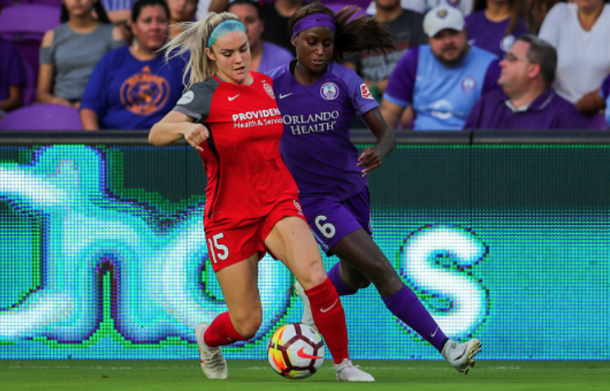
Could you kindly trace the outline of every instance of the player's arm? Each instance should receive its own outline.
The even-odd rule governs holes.
[[[396,146],[396,140],[390,128],[384,119],[379,109],[380,108],[374,108],[363,115],[362,117],[364,121],[375,136],[377,140],[374,147],[365,148],[359,158],[358,167],[366,167],[361,171],[364,173],[368,172],[381,166],[382,159],[392,151]]]
[[[205,125],[194,123],[192,118],[178,111],[170,111],[167,115],[152,127],[149,134],[149,143],[160,147],[167,146],[182,138],[184,138],[191,146],[200,151],[204,150],[200,146],[209,136],[209,132]]]

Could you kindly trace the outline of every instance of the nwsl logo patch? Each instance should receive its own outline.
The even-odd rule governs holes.
[[[320,90],[320,93],[323,98],[327,100],[333,100],[337,98],[339,94],[339,89],[337,85],[331,82],[326,82],[328,83],[323,84]]]
[[[365,84],[364,83],[360,85],[361,96],[362,98],[374,100],[374,98],[369,90]]]

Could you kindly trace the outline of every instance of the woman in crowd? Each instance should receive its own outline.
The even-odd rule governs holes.
[[[228,13],[211,13],[199,22],[194,23],[168,44],[167,51],[173,55],[191,54],[186,73],[190,75],[189,88],[172,111],[152,127],[148,140],[155,146],[165,146],[183,138],[201,154],[208,176],[204,222],[209,256],[229,310],[219,315],[209,324],[204,322],[195,327],[202,369],[208,378],[227,379],[228,369],[219,347],[253,338],[262,322],[262,311],[258,289],[258,263],[267,251],[286,265],[302,285],[310,301],[314,319],[333,357],[337,378],[344,381],[374,381],[373,377],[352,365],[349,358],[347,332],[343,308],[335,288],[325,274],[319,250],[303,216],[296,186],[279,153],[279,141],[283,131],[282,120],[273,92],[271,78],[262,74],[249,72],[250,52],[245,27],[236,15]]]
[[[172,39],[183,31],[183,26],[177,24],[187,22],[191,22],[195,20],[198,2],[198,0],[166,0],[167,2],[170,13],[170,39]]]
[[[540,30],[539,37],[547,41],[556,48],[558,56],[558,63],[554,87],[560,95],[572,102],[576,102],[586,94],[598,88],[610,69],[610,5],[601,0],[576,0],[572,3],[559,3],[554,6],[547,15]]]
[[[469,15],[465,18],[467,30],[468,39],[470,43],[493,53],[502,58],[511,47],[517,37],[528,33],[526,22],[524,17],[522,0],[476,0],[474,12]]]
[[[102,58],[94,69],[85,91],[80,108],[80,116],[85,130],[111,129],[148,129],[172,109],[182,93],[184,87],[182,79],[186,63],[181,57],[177,57],[166,63],[163,53],[159,51],[167,41],[169,22],[169,10],[164,0],[137,0],[132,11],[132,21],[130,27],[134,37],[131,45],[115,49]]]
[[[63,0],[61,15],[61,25],[47,32],[43,38],[40,53],[40,63],[36,99],[40,103],[47,103],[78,107],[82,98],[84,90],[95,66],[106,53],[117,47],[125,45],[120,29],[111,24],[100,1],[96,0]]]
[[[274,83],[274,91],[284,123],[284,132],[280,147],[283,158],[297,183],[304,213],[318,243],[329,254],[336,254],[341,260],[328,272],[328,276],[340,295],[350,295],[373,283],[387,308],[437,349],[460,372],[467,373],[482,345],[476,339],[460,344],[447,338],[412,290],[404,284],[393,266],[372,239],[369,196],[367,185],[368,173],[381,165],[382,160],[396,145],[395,138],[380,112],[379,107],[364,83],[355,72],[339,63],[344,53],[358,53],[365,50],[393,50],[393,39],[384,25],[372,18],[360,17],[348,22],[355,12],[355,8],[345,8],[336,15],[326,7],[318,3],[313,3],[298,10],[290,21],[292,43],[296,48],[296,59],[270,73]],[[377,139],[375,145],[364,149],[360,155],[350,140],[350,128],[354,115],[360,115]],[[297,292],[303,300],[305,309],[303,323],[317,325],[316,318],[310,316],[308,298],[303,292],[303,287],[296,283]]]

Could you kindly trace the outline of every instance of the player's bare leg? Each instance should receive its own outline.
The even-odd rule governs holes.
[[[295,217],[286,217],[278,222],[265,240],[265,244],[291,271],[303,287],[311,305],[313,318],[328,347],[332,354],[335,362],[335,368],[338,380],[347,381],[374,381],[373,377],[369,374],[352,365],[348,352],[347,328],[345,322],[345,316],[341,302],[335,288],[326,276],[318,247],[308,226],[302,219]]]

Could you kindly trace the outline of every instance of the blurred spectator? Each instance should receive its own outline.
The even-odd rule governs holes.
[[[481,95],[498,87],[497,82],[500,71],[497,57],[491,53],[474,46],[470,47],[467,42],[463,15],[458,9],[442,6],[430,10],[426,15],[424,21],[424,30],[429,39],[429,45],[416,46],[409,50],[398,63],[391,76],[381,104],[381,111],[386,121],[391,127],[396,128],[400,117],[406,107],[412,106],[416,117],[410,127],[416,130],[461,130],[472,108]]]
[[[401,8],[407,9],[422,13],[424,13],[432,8],[443,5],[450,6],[461,10],[464,15],[469,15],[473,9],[473,0],[401,0]],[[369,15],[374,15],[377,11],[374,2],[369,5],[366,11]]]
[[[210,12],[215,12],[219,13],[225,11],[228,5],[229,0],[199,0],[196,13],[196,19],[199,20],[203,18]]]
[[[0,38],[0,119],[9,111],[17,108],[22,105],[22,95],[25,78],[21,59],[17,49],[12,42]]]
[[[117,24],[127,22],[130,18],[131,14],[131,10],[136,0],[99,0],[102,4],[106,12],[108,17],[112,23]]]
[[[516,38],[528,32],[522,10],[522,0],[476,0],[475,5],[475,11],[466,17],[466,24],[469,43],[484,49],[495,54],[500,58],[510,49]]]
[[[170,13],[170,39],[172,39],[183,31],[183,28],[177,25],[178,23],[195,21],[195,16],[197,8],[198,0],[166,0]]]
[[[135,3],[132,13],[133,20],[130,26],[135,40],[131,45],[116,49],[105,55],[94,69],[84,94],[80,109],[80,116],[85,130],[109,129],[148,129],[173,108],[183,91],[182,77],[187,63],[179,56],[166,62],[163,53],[159,51],[167,41],[169,21],[169,10],[164,0],[139,0]]]
[[[396,51],[385,54],[381,52],[371,52],[345,58],[344,64],[358,72],[376,100],[380,101],[385,91],[390,74],[400,59],[412,46],[426,44],[426,38],[423,28],[424,15],[418,12],[402,8],[399,0],[375,0],[374,4],[376,8],[375,18],[386,25],[389,32],[395,36],[395,43]]]
[[[524,12],[526,19],[527,26],[529,31],[533,33],[538,34],[541,26],[546,16],[550,10],[554,5],[561,0],[526,0],[526,6]]]
[[[59,104],[78,107],[88,80],[94,67],[107,52],[114,48],[125,45],[119,29],[111,24],[101,3],[96,0],[64,0],[61,13],[61,25],[47,32],[43,38],[40,53],[40,65],[36,98],[37,102],[42,103]],[[97,19],[93,17],[92,10],[97,14]]]
[[[257,4],[251,0],[236,0],[228,6],[228,11],[238,16],[244,24],[246,28],[251,54],[250,71],[265,73],[274,68],[289,62],[293,57],[289,51],[279,46],[261,39],[265,26],[261,16],[261,10]]]
[[[572,102],[576,102],[587,93],[599,87],[610,69],[610,5],[604,4],[604,0],[576,0],[575,3],[558,3],[550,10],[540,30],[539,37],[549,42],[557,49],[558,57],[558,66],[554,87],[560,95]]]
[[[585,95],[575,103],[578,110],[585,115],[591,121],[596,118],[593,118],[601,115],[602,110],[606,109],[605,114],[605,121],[609,127],[610,125],[610,75],[607,75],[600,87]]]
[[[551,86],[554,79],[557,63],[557,54],[554,48],[547,42],[532,35],[522,35],[514,44],[500,63],[502,70],[498,83],[503,88],[484,95],[475,105],[464,127],[469,130],[481,129],[585,129],[585,121],[574,105],[558,95]]]
[[[265,41],[273,43],[286,49],[291,52],[294,57],[297,51],[291,42],[291,35],[289,31],[289,21],[296,11],[304,5],[304,0],[274,0],[276,1],[263,3],[262,8],[262,16],[265,27],[262,38]]]

